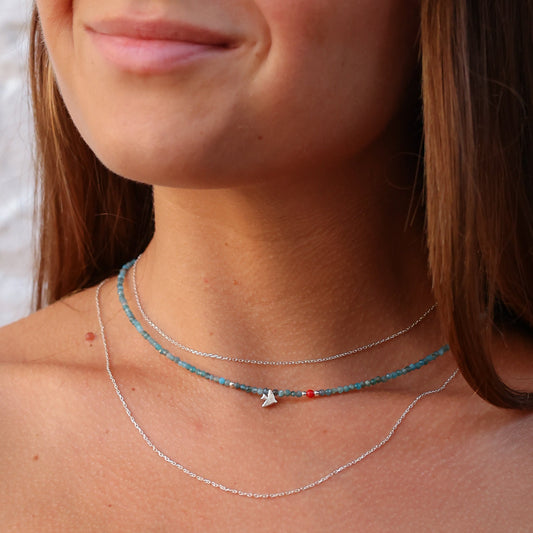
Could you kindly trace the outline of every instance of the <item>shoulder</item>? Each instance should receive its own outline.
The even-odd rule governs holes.
[[[0,329],[0,425],[2,432],[0,443],[0,494],[4,495],[0,518],[2,524],[26,524],[20,529],[33,530],[28,521],[33,516],[45,517],[50,515],[56,505],[55,498],[61,493],[65,499],[64,487],[74,484],[73,476],[80,475],[72,466],[65,468],[73,449],[79,449],[87,439],[83,424],[93,424],[97,406],[108,399],[104,393],[105,370],[97,340],[92,344],[89,333],[99,334],[95,302],[95,289],[91,288],[68,297],[19,321]]]
[[[18,412],[35,399],[40,398],[42,403],[53,395],[57,397],[65,389],[65,385],[71,376],[81,376],[102,367],[101,361],[93,347],[92,338],[98,335],[98,321],[94,302],[95,289],[91,288],[63,299],[21,320],[0,329],[0,403],[5,407],[0,414],[0,423],[6,423],[5,417],[10,412]]]
[[[99,364],[94,354],[88,333],[97,333],[98,325],[94,302],[95,289],[88,289],[57,302],[25,318],[0,329],[0,403],[5,407],[0,413],[0,422],[6,427],[8,413],[22,415],[21,411],[38,398],[42,401],[54,391],[60,392],[67,376],[86,372]],[[16,422],[17,418],[11,421]]]
[[[59,361],[69,347],[78,347],[82,345],[87,332],[97,330],[97,322],[94,303],[95,289],[91,288],[67,297],[14,323],[8,325],[0,329],[0,365],[5,366],[27,363],[33,363]]]
[[[519,410],[498,408],[480,399],[473,391],[468,391],[464,405],[457,405],[454,416],[461,434],[456,437],[465,444],[461,453],[468,461],[470,465],[476,465],[486,478],[486,482],[499,480],[498,487],[493,487],[493,493],[501,492],[500,497],[511,507],[525,501],[515,493],[520,489],[527,492],[532,480],[524,473],[533,470],[533,456],[530,451],[533,441],[533,410]],[[533,399],[533,333],[529,330],[517,328],[507,328],[505,332],[501,331],[495,336],[492,356],[497,371],[500,377],[507,386],[517,391],[528,393]],[[465,465],[464,473],[468,471]]]

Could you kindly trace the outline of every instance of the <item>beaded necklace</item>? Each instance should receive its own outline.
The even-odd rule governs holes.
[[[157,351],[182,368],[214,383],[240,391],[261,396],[262,407],[268,407],[278,403],[278,398],[321,398],[339,394],[357,391],[397,378],[422,367],[435,360],[449,350],[449,346],[445,345],[423,358],[402,368],[371,379],[331,388],[317,390],[313,389],[302,390],[282,389],[252,386],[236,382],[220,376],[215,375],[194,366],[174,355],[163,347],[147,332],[136,318],[128,304],[124,291],[124,280],[129,269],[135,264],[136,259],[123,266],[117,278],[117,289],[119,300],[126,315],[135,328]]]
[[[262,493],[234,488],[208,478],[195,472],[181,463],[171,458],[156,446],[141,427],[133,415],[131,410],[127,403],[111,370],[110,359],[100,307],[100,291],[106,280],[104,280],[97,288],[95,297],[98,320],[105,354],[107,372],[114,389],[128,417],[147,445],[163,460],[191,478],[226,493],[251,499],[275,499],[299,494],[321,485],[357,464],[387,444],[395,434],[401,424],[420,400],[431,395],[442,392],[455,377],[458,373],[458,368],[437,388],[420,393],[407,407],[396,421],[387,435],[375,445],[360,455],[330,471],[321,477],[296,488],[273,492]]]

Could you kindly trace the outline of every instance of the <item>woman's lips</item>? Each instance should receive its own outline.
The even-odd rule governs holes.
[[[142,21],[119,19],[101,21],[87,25],[86,28],[96,47],[105,58],[123,70],[143,74],[159,74],[172,71],[202,57],[223,53],[235,48],[237,44],[236,40],[208,29],[196,27],[177,22],[163,21]]]

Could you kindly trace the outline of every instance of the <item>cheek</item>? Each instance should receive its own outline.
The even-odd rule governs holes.
[[[415,74],[417,61],[417,36],[419,24],[418,2],[413,0],[303,0],[292,2],[284,0],[263,0],[258,2],[271,30],[272,47],[267,61],[254,85],[260,95],[257,100],[265,104],[265,115],[272,112],[276,117],[276,109],[286,108],[285,125],[277,135],[287,143],[299,139],[300,152],[311,153],[328,152],[344,158],[362,149],[380,134],[395,115]]]
[[[45,36],[61,91],[74,121],[85,139],[104,163],[118,174],[145,182],[169,185],[203,185],[196,180],[216,179],[221,187],[237,179],[248,179],[262,169],[265,176],[289,170],[296,171],[352,157],[375,139],[395,114],[414,71],[416,60],[415,44],[418,25],[417,1],[408,0],[256,0],[252,3],[237,1],[218,6],[233,15],[255,44],[230,64],[196,72],[192,77],[158,80],[122,77],[101,66],[76,29],[80,14],[97,8],[88,0],[77,0],[73,3],[59,0],[38,0],[38,6]]]
[[[72,42],[72,26],[73,2],[64,0],[37,0],[36,3],[40,21],[48,48],[51,50],[53,57],[55,48],[59,47],[62,39],[67,38]]]
[[[36,6],[38,11],[40,23],[44,37],[49,58],[61,93],[64,94],[64,89],[68,88],[72,81],[74,44],[73,31],[73,2],[64,0],[36,0]]]
[[[267,73],[272,80],[289,85],[292,90],[301,94],[314,93],[321,99],[327,94],[349,108],[357,102],[395,99],[412,77],[417,60],[418,2],[411,0],[338,0],[334,3],[329,0],[302,0],[295,2],[264,0],[264,15],[272,29],[272,48],[269,59],[270,69],[279,71],[275,77],[274,72]],[[344,94],[349,98],[339,100],[338,95]]]

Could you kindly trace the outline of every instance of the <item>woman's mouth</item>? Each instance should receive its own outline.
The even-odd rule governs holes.
[[[104,58],[123,70],[141,74],[161,74],[172,71],[205,57],[219,55],[235,49],[238,45],[237,40],[209,29],[188,25],[178,21],[158,20],[143,21],[120,18],[99,21],[84,26],[96,47]]]

